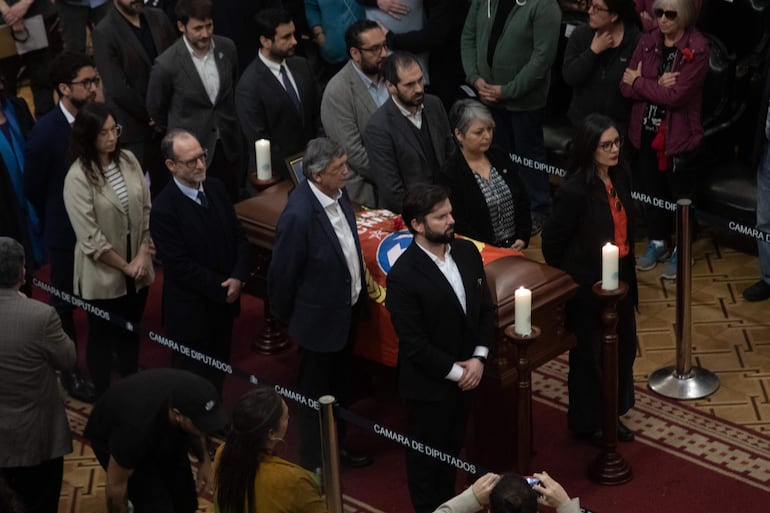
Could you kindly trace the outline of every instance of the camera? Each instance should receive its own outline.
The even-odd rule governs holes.
[[[534,487],[535,485],[542,486],[541,482],[538,478],[531,476],[525,476],[524,478],[530,486],[530,487]]]

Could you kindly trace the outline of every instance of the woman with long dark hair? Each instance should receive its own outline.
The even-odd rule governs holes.
[[[215,459],[215,505],[219,513],[256,513],[263,512],[326,513],[327,509],[313,475],[303,468],[275,455],[277,446],[283,443],[287,429],[289,417],[287,405],[272,387],[260,386],[240,397],[232,416],[232,424],[225,444],[218,449]]]
[[[557,191],[552,216],[545,225],[542,236],[542,250],[547,263],[566,271],[579,286],[577,293],[567,304],[566,326],[576,336],[577,345],[570,351],[568,385],[569,397],[568,420],[569,429],[577,436],[599,443],[602,438],[600,427],[602,422],[601,363],[601,311],[591,288],[602,276],[602,246],[610,241],[619,248],[619,279],[629,284],[629,292],[618,304],[618,413],[623,416],[634,404],[633,367],[637,344],[635,313],[634,308],[637,302],[637,291],[633,251],[633,222],[629,172],[620,159],[623,140],[613,120],[604,115],[592,114],[586,118],[576,133],[567,167],[569,176]],[[635,435],[618,419],[618,440],[631,442]]]
[[[154,281],[154,271],[151,257],[149,227],[150,193],[139,162],[131,152],[121,150],[119,144],[121,129],[110,109],[103,103],[88,103],[80,109],[73,125],[71,150],[74,161],[65,179],[63,195],[66,209],[76,235],[74,255],[74,293],[103,311],[135,324],[141,319],[147,297],[147,287]],[[87,352],[87,363],[98,398],[109,388],[114,353],[117,357],[117,370],[124,376],[134,373],[138,369],[139,335],[105,318],[96,310],[88,314],[89,329]]]

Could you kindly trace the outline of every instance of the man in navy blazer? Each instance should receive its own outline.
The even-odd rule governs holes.
[[[332,394],[344,405],[345,400],[353,323],[366,303],[365,273],[353,210],[344,185],[347,172],[346,155],[338,144],[327,138],[320,138],[309,141],[303,161],[304,180],[297,185],[279,219],[268,276],[268,292],[273,315],[289,325],[289,334],[299,347],[299,386],[302,393],[316,401],[321,395]],[[302,466],[313,471],[320,466],[320,439],[317,412],[309,408],[302,408],[300,415],[301,442],[300,457]],[[346,451],[341,455],[344,461],[354,466],[362,466],[372,461],[363,455],[354,456]]]
[[[50,69],[51,83],[55,85],[60,99],[58,106],[39,118],[30,132],[25,154],[24,191],[42,221],[44,241],[48,255],[51,285],[63,292],[73,295],[73,282],[75,235],[65,208],[62,194],[65,178],[70,166],[69,149],[73,122],[79,110],[85,104],[96,100],[100,78],[91,60],[84,55],[72,52],[63,52],[52,61]],[[82,377],[76,366],[74,372],[62,372],[62,384],[71,396],[82,401],[93,402],[94,396],[93,386]],[[63,328],[71,339],[76,340],[72,306],[52,295],[51,302],[61,319]]]
[[[471,391],[479,385],[494,334],[494,310],[481,257],[474,244],[466,240],[454,239],[454,220],[447,190],[440,185],[418,184],[408,190],[403,205],[403,221],[414,236],[413,242],[396,261],[388,274],[386,304],[399,341],[398,369],[400,394],[406,402],[410,436],[433,448],[454,456],[458,455],[464,441]],[[417,513],[433,512],[442,503],[454,496],[456,470],[452,465],[408,449],[406,458],[408,487],[413,506]]]
[[[288,178],[284,159],[303,151],[308,141],[318,135],[320,127],[320,99],[317,85],[311,68],[306,59],[294,55],[297,42],[295,35],[295,26],[289,13],[282,9],[267,9],[259,12],[255,18],[260,47],[256,57],[244,72],[236,88],[235,99],[239,120],[249,148],[248,170],[256,170],[254,141],[261,139],[270,139],[272,167],[275,174]]]
[[[215,360],[211,362],[175,353],[174,358],[175,367],[191,371],[211,381],[221,393],[226,365],[229,361],[233,322],[239,311],[241,290],[248,275],[247,255],[248,244],[238,222],[227,192],[222,182],[214,178],[206,178],[205,151],[192,133],[177,129],[169,132],[161,141],[161,150],[173,178],[153,202],[150,220],[150,229],[164,273],[162,308],[164,327],[169,338]]]

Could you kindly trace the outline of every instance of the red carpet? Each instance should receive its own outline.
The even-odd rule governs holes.
[[[736,425],[706,415],[685,405],[662,399],[644,389],[637,389],[637,405],[624,420],[637,434],[637,442],[619,445],[621,453],[633,468],[634,478],[629,484],[613,487],[593,485],[585,476],[586,465],[595,457],[597,449],[571,438],[566,430],[566,363],[556,359],[534,375],[534,431],[535,445],[534,466],[547,471],[563,484],[571,495],[580,497],[582,505],[598,513],[667,513],[671,512],[694,513],[763,513],[770,510],[770,439]],[[353,446],[369,451],[375,457],[375,464],[365,469],[343,469],[342,478],[346,511],[380,511],[398,513],[411,511],[406,485],[403,447],[374,434],[352,429],[348,435]],[[242,302],[243,312],[236,322],[232,364],[270,382],[293,388],[295,381],[296,350],[268,357],[250,352],[250,343],[262,327],[261,300],[246,296]],[[395,370],[361,361],[355,391],[360,398],[352,408],[356,413],[402,433],[405,423],[395,387]],[[139,362],[144,368],[169,364],[170,350],[144,339]],[[157,331],[160,325],[159,301],[161,288],[160,279],[152,288],[144,319],[144,326]],[[230,409],[237,397],[251,385],[241,378],[232,376],[226,380],[225,404]],[[73,431],[80,434],[89,408],[68,400]],[[296,422],[290,421],[290,430],[283,456],[296,461],[297,441]],[[80,356],[83,361],[86,326],[81,312],[78,316]],[[39,289],[34,291],[34,297],[46,299]],[[459,485],[466,483],[466,476],[460,474]],[[46,273],[37,273],[40,280],[47,278]],[[295,417],[297,405],[290,405]]]

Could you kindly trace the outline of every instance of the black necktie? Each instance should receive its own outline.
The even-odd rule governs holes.
[[[288,76],[285,66],[281,64],[280,69],[280,73],[282,80],[284,86],[289,97],[289,98],[298,112],[301,112],[302,109],[300,100],[297,93],[294,88]]]
[[[206,195],[203,190],[199,190],[197,194],[197,198],[201,206],[205,207],[203,208],[208,208],[208,200]]]

